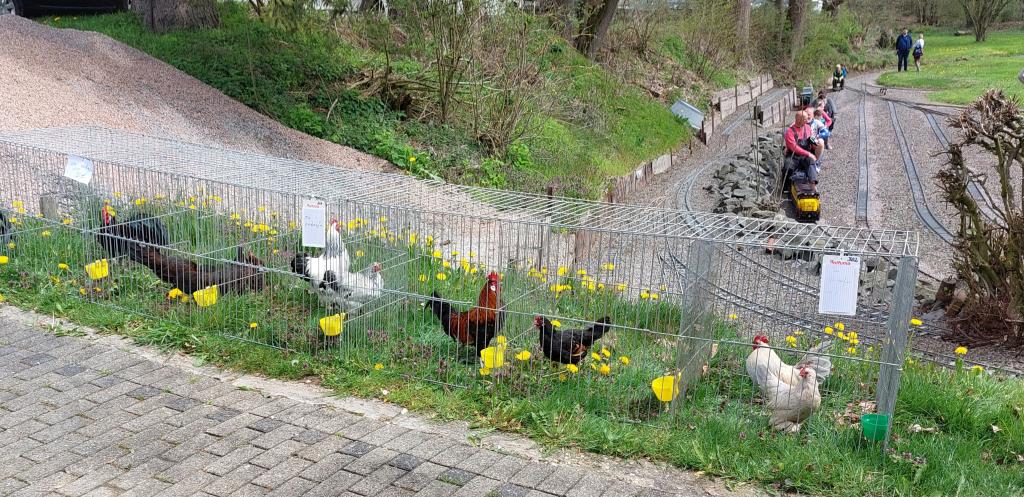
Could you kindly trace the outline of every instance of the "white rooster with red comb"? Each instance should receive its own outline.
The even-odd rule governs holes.
[[[769,339],[762,334],[753,338],[753,351],[747,356],[746,365],[748,374],[764,396],[772,413],[770,420],[771,426],[778,430],[794,433],[800,430],[802,423],[820,406],[821,398],[818,386],[829,376],[832,366],[830,358],[822,353],[831,346],[831,342],[824,342],[810,349],[794,367],[784,363],[769,345]]]

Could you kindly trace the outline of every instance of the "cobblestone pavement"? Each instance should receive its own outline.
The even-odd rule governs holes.
[[[0,495],[133,496],[244,496],[248,495],[417,496],[599,496],[708,495],[705,491],[665,492],[602,477],[582,466],[548,464],[473,446],[457,437],[427,433],[356,415],[331,407],[241,389],[216,379],[146,359],[143,355],[84,338],[57,335],[5,319],[0,322]]]

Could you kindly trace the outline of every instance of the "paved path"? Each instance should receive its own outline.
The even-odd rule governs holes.
[[[702,490],[668,493],[603,478],[580,466],[546,464],[473,446],[457,437],[425,433],[323,406],[237,388],[226,382],[147,359],[134,350],[124,350],[86,338],[59,337],[37,328],[1,319],[0,324],[0,495],[130,496],[242,496],[246,495],[417,496],[598,496],[709,495]]]

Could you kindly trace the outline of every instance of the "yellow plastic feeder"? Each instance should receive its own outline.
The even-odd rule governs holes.
[[[343,330],[343,325],[346,315],[345,313],[340,313],[335,315],[322,318],[319,322],[319,326],[325,336],[333,337],[341,334]]]
[[[672,402],[679,392],[676,376],[663,376],[653,380],[651,384],[652,391],[658,400],[664,403]]]
[[[107,259],[102,259],[86,265],[85,269],[89,278],[94,281],[103,279],[109,276],[109,264]]]
[[[208,307],[216,304],[218,299],[218,287],[214,285],[203,289],[193,292],[193,298],[198,306],[202,308]]]

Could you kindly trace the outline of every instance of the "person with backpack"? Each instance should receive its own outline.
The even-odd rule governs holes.
[[[919,34],[919,39],[915,43],[913,47],[913,55],[917,72],[920,72],[920,60],[923,55],[923,51],[925,42],[923,34]]]

